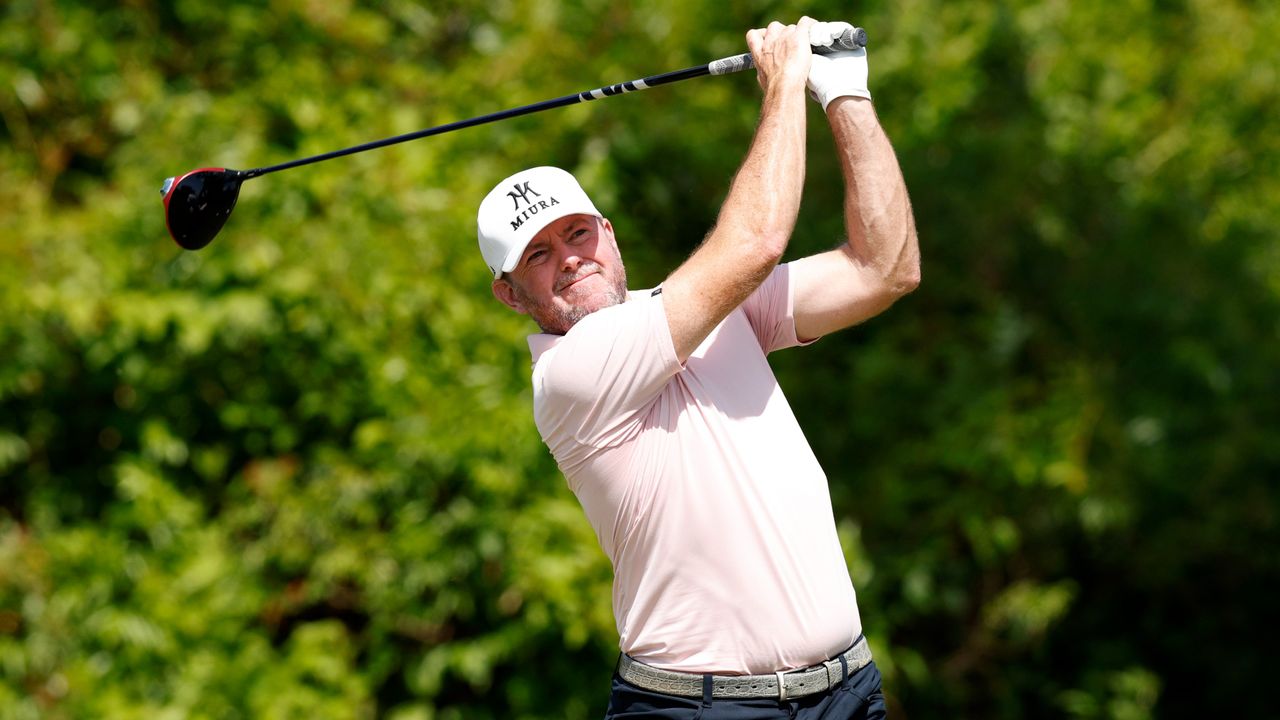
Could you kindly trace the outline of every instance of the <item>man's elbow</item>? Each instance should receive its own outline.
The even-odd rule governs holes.
[[[902,257],[885,279],[885,287],[895,300],[912,292],[921,284],[921,271],[919,255],[916,242],[912,242],[907,245],[912,250]]]
[[[894,294],[898,297],[904,296],[912,292],[919,287],[921,280],[920,266],[918,260],[908,267],[901,271],[895,278],[892,285]]]
[[[791,228],[775,229],[757,232],[754,236],[754,254],[763,262],[771,266],[778,263],[785,254],[791,235]]]

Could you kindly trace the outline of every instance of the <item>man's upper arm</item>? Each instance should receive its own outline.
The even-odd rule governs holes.
[[[789,263],[794,289],[794,311],[796,334],[801,341],[810,340],[854,325],[873,317],[888,308],[896,299],[911,289],[896,287],[885,281],[882,275],[858,262],[851,247],[845,243],[838,248]]]
[[[757,262],[758,258],[747,258],[734,255],[743,251],[743,246],[731,244],[727,246],[703,246],[663,282],[664,305],[673,345],[680,361],[684,362],[719,323],[755,290],[772,269],[777,256],[772,257],[769,265]]]

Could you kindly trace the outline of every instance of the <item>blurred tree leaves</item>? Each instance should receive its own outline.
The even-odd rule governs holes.
[[[1130,718],[1269,713],[1257,683],[1275,665],[1260,637],[1277,587],[1280,323],[1277,7],[1262,2],[1033,2],[771,3],[449,2],[14,2],[0,13],[0,718],[598,717],[616,651],[607,564],[531,424],[525,321],[493,303],[474,245],[473,206],[492,183],[519,167],[551,163],[575,170],[616,224],[635,286],[656,284],[704,235],[754,128],[757,86],[747,73],[544,113],[248,182],[234,217],[206,251],[184,254],[167,241],[157,190],[163,177],[202,166],[256,167],[738,53],[746,29],[777,17],[849,17],[871,31],[872,90],[909,182],[924,247],[924,286],[879,320],[775,360],[780,379],[827,471],[861,610],[898,716]],[[828,248],[841,234],[839,175],[820,113],[813,112],[806,200],[791,256]]]

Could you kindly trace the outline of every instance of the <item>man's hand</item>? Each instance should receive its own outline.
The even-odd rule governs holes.
[[[767,93],[771,87],[790,87],[805,81],[809,74],[813,54],[809,43],[814,20],[803,16],[796,25],[783,25],[775,20],[767,28],[750,30],[745,36],[757,71],[757,78],[763,90]]]
[[[871,99],[868,87],[868,69],[865,47],[850,51],[842,51],[827,55],[814,54],[808,76],[808,87],[812,98],[820,103],[825,111],[832,101],[839,97],[851,96]],[[809,29],[809,42],[816,47],[827,47],[852,25],[844,22],[814,22]]]

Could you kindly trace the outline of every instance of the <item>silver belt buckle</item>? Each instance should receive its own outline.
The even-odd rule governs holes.
[[[775,674],[779,688],[779,702],[787,702],[787,691],[784,678],[785,672],[781,671],[776,671]]]

